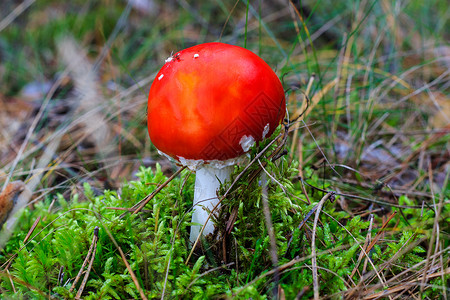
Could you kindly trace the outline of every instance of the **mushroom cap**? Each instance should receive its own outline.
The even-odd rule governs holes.
[[[284,91],[279,79],[270,66],[254,53],[241,47],[220,43],[205,43],[182,50],[169,58],[156,76],[149,93],[147,118],[149,135],[154,145],[162,152],[179,161],[193,160],[210,161],[223,161],[236,158],[247,152],[252,144],[270,136],[284,118],[286,105]]]

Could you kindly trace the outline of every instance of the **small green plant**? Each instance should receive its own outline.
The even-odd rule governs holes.
[[[312,268],[317,268],[320,279],[320,294],[335,295],[344,293],[352,283],[360,281],[363,268],[372,269],[357,261],[363,250],[368,234],[374,237],[376,230],[369,231],[369,222],[358,216],[352,217],[335,209],[333,202],[325,202],[316,232],[312,231],[317,204],[324,194],[316,191],[309,205],[301,192],[301,182],[297,181],[298,164],[283,156],[275,160],[269,158],[278,150],[275,142],[259,160],[260,164],[253,164],[249,168],[237,167],[233,177],[238,179],[223,202],[223,207],[216,221],[216,237],[205,239],[201,253],[197,250],[187,263],[191,248],[189,241],[190,211],[193,195],[194,176],[187,169],[155,195],[139,214],[124,213],[118,209],[129,207],[153,192],[168,179],[157,164],[156,169],[143,168],[136,174],[138,180],[125,183],[120,192],[107,191],[99,195],[86,183],[82,195],[75,194],[69,200],[56,194],[58,205],[49,212],[50,198],[22,214],[20,225],[2,253],[1,260],[4,266],[12,259],[8,271],[12,279],[3,270],[1,286],[4,296],[16,292],[24,297],[43,297],[47,294],[57,298],[73,298],[80,284],[71,289],[74,279],[79,271],[88,252],[95,227],[99,228],[95,257],[83,293],[83,298],[90,299],[140,298],[139,287],[149,299],[165,297],[203,299],[213,297],[263,298],[271,297],[274,288],[282,289],[287,298],[295,297],[302,290],[313,285]],[[424,250],[419,245],[397,257],[404,247],[422,236],[411,231],[404,231],[396,243],[378,243],[364,258],[368,258],[373,266],[378,267],[394,256],[397,260],[396,267],[390,270],[393,274],[422,260]],[[271,245],[263,209],[263,184],[267,185],[268,201],[276,245]],[[328,183],[324,185],[316,174],[308,168],[303,171],[308,178],[307,193],[311,195],[315,185],[330,189]],[[29,241],[24,244],[23,239],[37,217],[42,218]],[[316,234],[317,265],[312,265],[311,235]],[[256,157],[261,149],[267,146],[267,142],[252,150],[252,158]],[[274,273],[273,254],[274,248],[278,259],[278,271]],[[260,176],[263,172],[271,176],[265,184]],[[136,281],[127,268],[127,262],[135,275]],[[312,297],[312,291],[308,288],[304,294]],[[222,194],[228,189],[225,185]],[[123,260],[120,251],[125,255]]]

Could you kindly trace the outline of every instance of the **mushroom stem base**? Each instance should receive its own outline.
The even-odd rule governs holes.
[[[206,224],[202,235],[206,236],[214,231],[214,225],[210,217],[207,223],[206,221],[210,212],[217,204],[219,200],[217,197],[217,191],[220,187],[220,185],[229,179],[233,170],[233,166],[229,166],[221,168],[216,168],[206,165],[196,171],[196,176],[193,208],[192,223]],[[198,225],[191,225],[190,239],[191,243],[194,243],[199,235],[202,226]]]

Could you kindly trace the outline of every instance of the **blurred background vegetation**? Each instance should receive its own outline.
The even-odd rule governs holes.
[[[390,229],[389,239],[401,239],[395,233],[399,222],[414,228],[417,216],[427,209],[435,213],[433,221],[420,223],[427,239],[420,244],[427,252],[422,259],[429,259],[432,252],[442,252],[441,260],[430,263],[443,272],[441,286],[448,283],[450,216],[450,163],[450,102],[448,94],[450,86],[449,6],[446,0],[310,1],[259,0],[247,1],[200,1],[112,0],[80,1],[28,0],[22,1],[3,0],[0,5],[0,183],[4,188],[11,180],[23,180],[33,193],[31,203],[36,204],[59,193],[66,199],[83,191],[83,184],[89,183],[98,195],[105,189],[118,190],[124,181],[133,179],[140,166],[154,167],[158,162],[166,175],[174,173],[176,166],[159,156],[150,142],[146,129],[146,110],[147,94],[155,74],[171,54],[184,48],[204,42],[220,41],[245,47],[260,55],[279,75],[286,91],[291,131],[286,147],[289,161],[299,162],[297,182],[316,176],[314,183],[320,188],[329,188],[340,194],[332,209],[346,213],[349,218],[369,212],[378,213],[378,227],[385,223],[394,206],[401,210]]]

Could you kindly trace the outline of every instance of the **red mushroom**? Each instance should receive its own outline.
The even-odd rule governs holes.
[[[270,136],[283,119],[286,107],[284,91],[280,81],[270,66],[254,53],[241,47],[220,43],[205,43],[185,49],[168,58],[156,77],[151,87],[148,100],[148,129],[151,140],[159,151],[196,171],[196,177],[194,201],[193,223],[205,224],[209,211],[218,203],[217,188],[229,178],[235,164],[240,160],[253,144]],[[193,243],[198,236],[201,226],[192,225],[190,239]],[[207,235],[215,229],[210,220],[205,226],[203,234]],[[206,211],[197,206],[207,207]]]

